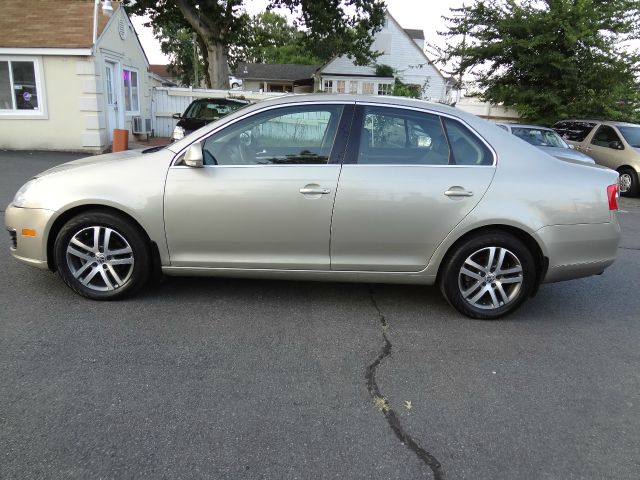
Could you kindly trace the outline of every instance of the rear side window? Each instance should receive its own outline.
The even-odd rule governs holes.
[[[466,127],[458,121],[447,118],[443,118],[443,120],[451,147],[452,156],[451,163],[459,165],[493,165],[493,157],[492,153],[484,143]]]
[[[363,120],[360,129],[360,145],[356,163],[363,164],[392,164],[415,165],[449,165],[450,153],[446,136],[439,116],[431,114],[388,107],[381,107],[365,106]]]
[[[553,127],[565,140],[580,142],[584,141],[585,139],[593,129],[597,123],[578,121],[564,121],[556,123]]]

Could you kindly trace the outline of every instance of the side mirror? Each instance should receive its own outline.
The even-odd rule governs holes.
[[[195,168],[203,168],[203,148],[202,143],[196,142],[189,147],[186,152],[184,158],[184,162],[187,166]]]
[[[174,113],[172,116],[173,119],[178,119],[178,120],[182,118],[181,114],[179,113]]]
[[[623,150],[624,148],[624,147],[621,141],[617,140],[609,143],[608,147],[617,150]]]

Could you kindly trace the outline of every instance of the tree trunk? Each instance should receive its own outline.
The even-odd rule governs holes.
[[[229,81],[228,77],[229,73],[228,61],[226,49],[225,45],[216,44],[207,42],[207,50],[208,72],[211,83],[211,88],[218,89],[229,89]]]

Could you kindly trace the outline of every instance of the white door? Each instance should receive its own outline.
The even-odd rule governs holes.
[[[113,142],[113,129],[119,128],[118,121],[118,105],[117,100],[116,85],[115,81],[116,77],[115,73],[116,69],[116,64],[106,62],[105,65],[105,98],[107,122],[107,131],[109,142]]]

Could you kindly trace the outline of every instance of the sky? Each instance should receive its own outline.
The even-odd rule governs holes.
[[[420,29],[424,31],[426,42],[442,46],[444,41],[437,35],[437,31],[445,30],[446,23],[441,16],[449,14],[449,9],[458,7],[463,4],[463,0],[386,0],[387,6],[390,12],[403,28]],[[144,49],[151,64],[166,64],[170,60],[160,52],[159,42],[154,38],[150,27],[146,27],[142,25],[146,20],[141,17],[132,17],[132,20]],[[252,15],[263,12],[269,0],[247,0],[245,4],[247,12]]]

